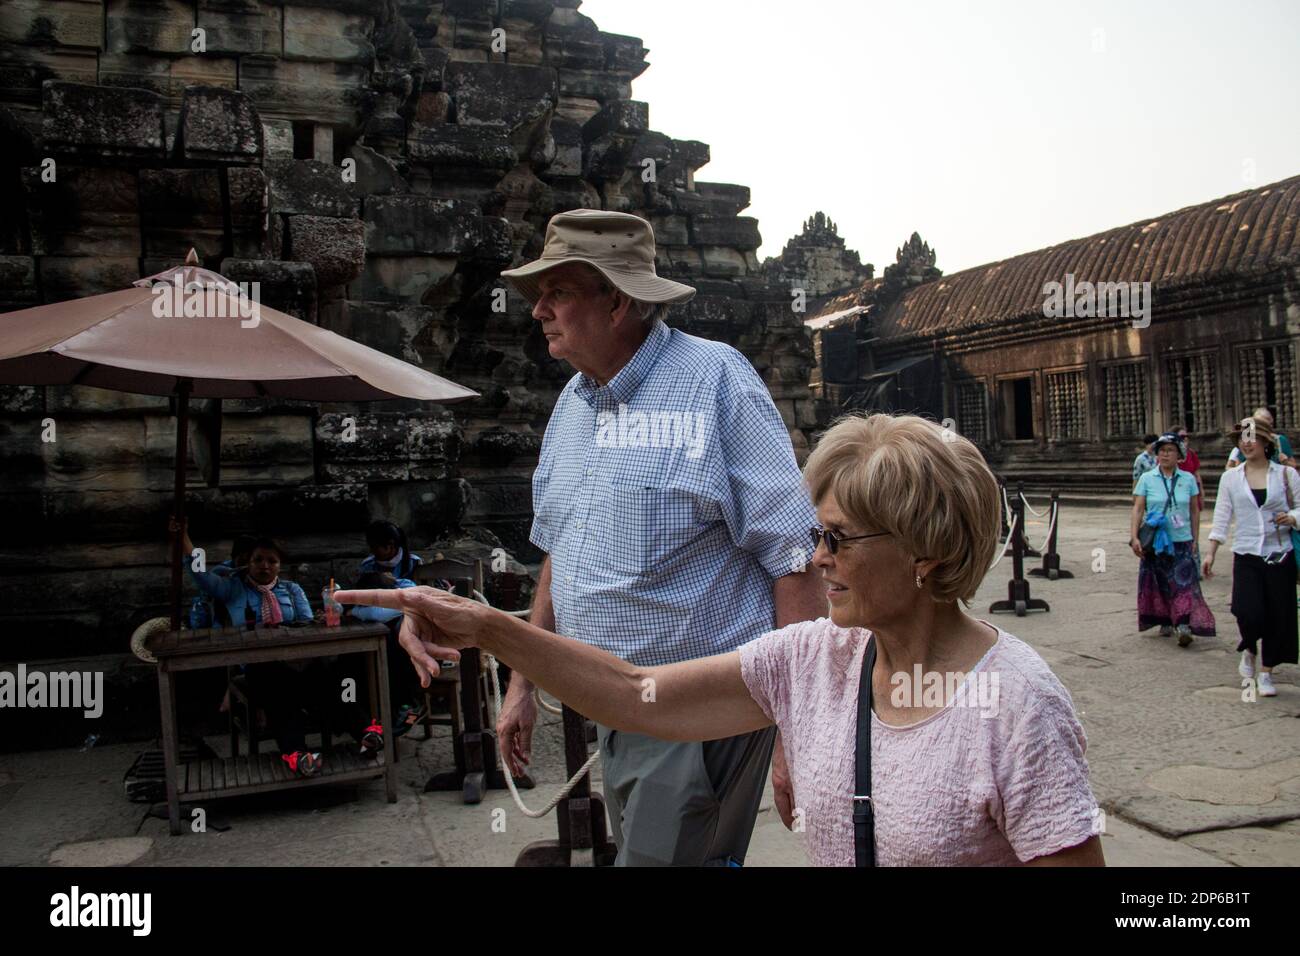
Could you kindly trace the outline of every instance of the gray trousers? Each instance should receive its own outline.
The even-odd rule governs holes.
[[[729,858],[743,865],[763,792],[777,728],[701,743],[675,743],[598,726],[605,796],[613,837],[619,850],[615,866],[726,866]]]

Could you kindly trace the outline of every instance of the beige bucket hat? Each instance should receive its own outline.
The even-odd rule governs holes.
[[[584,263],[596,269],[614,286],[637,301],[659,304],[679,304],[689,301],[697,292],[692,287],[658,276],[655,267],[655,241],[652,225],[642,218],[625,213],[587,209],[579,209],[556,214],[548,224],[542,257],[516,269],[504,271],[500,275],[511,282],[530,303],[536,303],[541,297],[539,282],[542,273],[558,266],[571,263]]]

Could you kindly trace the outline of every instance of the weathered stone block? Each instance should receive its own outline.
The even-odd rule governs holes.
[[[0,40],[7,43],[89,47],[97,50],[103,43],[103,13],[101,0],[8,0],[5,6],[4,16],[0,18]]]
[[[340,12],[286,4],[284,8],[283,33],[283,57],[292,60],[320,60],[338,62],[370,63],[374,60],[375,50],[369,38],[374,25],[373,17],[347,14]]]
[[[271,158],[292,159],[294,146],[293,126],[291,121],[279,120],[264,120],[262,122],[264,148],[263,152],[265,159],[270,160]]]
[[[80,84],[96,85],[98,73],[98,58],[94,49],[44,49],[29,46],[20,51],[15,48],[0,48],[0,89],[5,90],[7,99],[13,102],[40,106],[44,81],[54,79]]]
[[[194,23],[194,3],[181,0],[105,0],[107,31],[106,37],[107,51],[113,53],[142,52],[176,54],[190,53]]]
[[[263,147],[261,118],[251,100],[241,92],[217,87],[193,86],[185,91],[180,118],[182,157],[193,162],[251,163],[260,161]]]
[[[509,261],[510,247],[508,227],[503,219],[480,216],[477,208],[469,203],[434,199],[415,195],[374,196],[367,200],[365,214],[367,249],[373,254],[454,256],[501,261]]]
[[[434,319],[434,311],[428,307],[341,300],[320,308],[320,325],[345,337],[403,360],[427,367],[430,363],[426,361],[414,342]]]
[[[0,256],[0,310],[5,312],[39,305],[39,295],[36,282],[35,260],[29,256],[7,256]]]
[[[235,166],[226,170],[231,235],[233,250],[237,256],[264,256],[269,222],[269,189],[266,177],[261,167],[243,167]]]
[[[287,259],[310,263],[315,269],[318,284],[321,289],[344,284],[360,276],[365,262],[365,226],[358,220],[299,215],[287,218]]]
[[[707,213],[711,215],[719,215],[726,216],[737,215],[751,204],[751,191],[748,186],[720,183],[697,181],[694,190],[715,209],[720,211]]]
[[[189,57],[173,60],[146,54],[119,53],[113,54],[105,53],[100,56],[99,85],[106,87],[122,87],[147,90],[162,97],[166,108],[172,110],[180,108],[187,87],[198,85],[235,89],[237,66],[235,58]],[[167,146],[170,154],[171,139],[169,134]],[[169,123],[168,134],[174,124]]]
[[[40,167],[25,169],[23,174],[34,254],[39,256],[54,255],[139,256],[141,248],[139,205],[136,173],[125,169],[79,167],[63,164],[58,167],[55,182],[44,182]]]
[[[457,123],[468,126],[487,125],[513,129],[541,118],[555,107],[557,92],[555,71],[548,68],[499,63],[455,63],[447,68],[444,80],[445,88],[456,104]]]
[[[393,163],[388,158],[368,147],[357,144],[348,151],[348,157],[356,162],[356,188],[363,196],[384,195],[409,192],[409,187]]]
[[[319,533],[322,528],[363,530],[369,519],[368,487],[363,482],[341,484],[307,485],[291,488],[259,490],[255,495],[253,514],[257,526],[274,528],[281,534],[298,532]],[[319,595],[319,589],[314,587],[307,593]],[[295,579],[306,586],[302,576]]]
[[[360,203],[353,185],[344,181],[342,168],[314,160],[275,160],[265,164],[270,184],[271,209],[280,214],[301,214],[339,218],[349,218],[358,215]]]
[[[213,169],[142,169],[140,173],[140,215],[144,238],[145,254],[151,256],[184,255],[192,246],[204,257],[220,255],[225,245],[225,214],[223,206],[220,172]]]
[[[258,283],[258,293],[261,304],[310,322],[316,314],[316,278],[313,266],[309,263],[262,259],[241,259],[231,258],[223,261],[220,268],[222,274],[233,281],[244,283]]]
[[[160,158],[164,150],[163,103],[158,95],[142,90],[105,88],[49,80],[43,87],[43,135],[46,148],[57,153],[106,158]]]
[[[757,220],[750,217],[727,217],[693,216],[691,220],[691,240],[693,244],[705,246],[728,246],[741,250],[753,250],[761,247],[761,237],[759,233]]]
[[[621,75],[630,80],[644,72],[649,66],[645,59],[647,51],[642,40],[636,37],[601,32],[599,35],[606,55],[605,68]]]
[[[321,477],[330,482],[426,480],[445,477],[454,461],[459,457],[459,429],[451,417],[410,416],[395,414],[345,416],[329,412],[320,416],[315,431]],[[343,428],[343,417],[352,417],[355,422],[354,441],[343,440],[351,433]]]
[[[261,54],[279,56],[282,48],[281,11],[277,5],[259,3],[255,0],[198,0],[196,24],[206,31],[206,46],[209,53]]]
[[[650,219],[654,232],[656,245],[662,244],[684,246],[690,243],[688,224],[686,217],[680,216],[657,216]]]
[[[143,490],[149,487],[147,469],[145,424],[141,418],[97,418],[61,417],[55,414],[56,441],[41,444],[45,468],[45,485],[51,490],[102,491],[124,491]]]
[[[629,82],[614,74],[598,70],[562,69],[558,70],[559,91],[562,96],[588,98],[604,104],[610,104],[618,100],[631,101],[631,86]]]
[[[633,101],[622,101],[609,104],[584,125],[582,131],[585,143],[592,143],[601,138],[613,134],[629,135],[638,138],[649,129],[649,108],[647,103]]]
[[[508,16],[499,22],[506,35],[508,61],[513,64],[532,65],[542,65],[545,61],[543,29],[542,24]]]
[[[362,64],[292,61],[272,58],[250,57],[242,60],[240,68],[240,89],[252,98],[263,118],[301,120],[355,126],[359,122],[360,110],[367,91],[369,70]]]
[[[455,271],[459,260],[453,257],[408,256],[389,257],[367,254],[362,277],[349,285],[349,299],[406,302],[423,302],[426,296],[443,285]]]
[[[584,124],[598,113],[602,107],[601,101],[592,98],[575,96],[561,93],[558,98],[555,116],[564,118],[576,123],[580,126]]]
[[[503,173],[514,166],[518,160],[517,154],[504,132],[492,127],[467,127],[448,125],[426,126],[412,124],[408,152],[411,161],[438,168],[459,167],[499,170]]]
[[[701,251],[703,262],[703,270],[706,275],[717,276],[737,276],[744,275],[747,270],[747,263],[743,254],[732,248],[720,247],[704,247]]]
[[[549,65],[568,70],[599,71],[605,68],[605,48],[598,38],[567,35],[552,35],[545,38],[546,61]]]
[[[310,481],[314,476],[313,441],[313,418],[310,414],[300,415],[291,414],[248,416],[226,414],[223,418],[221,432],[221,480],[223,486],[233,487],[253,485],[284,484]]]

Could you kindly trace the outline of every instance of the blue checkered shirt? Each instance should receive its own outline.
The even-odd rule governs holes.
[[[580,372],[563,389],[548,424],[533,482],[534,518],[530,540],[551,557],[551,594],[558,631],[645,667],[731,651],[774,627],[773,580],[802,568],[812,555],[809,529],[816,520],[786,429],[763,382],[744,356],[729,346],[695,337],[658,322],[629,362],[603,387]]]

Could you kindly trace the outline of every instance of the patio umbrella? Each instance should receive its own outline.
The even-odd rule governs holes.
[[[141,394],[175,395],[177,414],[175,478],[175,515],[183,516],[189,399],[194,398],[276,398],[321,401],[365,401],[404,398],[448,403],[475,397],[477,393],[410,364],[243,297],[239,286],[217,273],[197,266],[197,254],[191,249],[184,265],[138,281],[130,289],[0,314],[0,383],[15,385],[83,385]],[[181,539],[172,535],[171,615],[173,629],[180,626]]]

